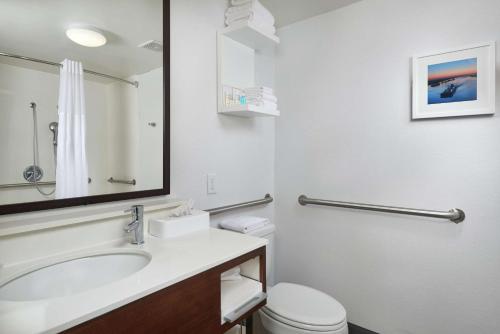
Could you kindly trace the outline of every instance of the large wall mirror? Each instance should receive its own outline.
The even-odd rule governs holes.
[[[15,213],[169,194],[169,0],[42,0],[3,0],[0,7],[0,214]]]

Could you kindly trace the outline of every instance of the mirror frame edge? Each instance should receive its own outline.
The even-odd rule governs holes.
[[[0,216],[3,215],[15,214],[63,208],[84,206],[88,205],[126,200],[161,196],[170,194],[170,0],[162,0],[163,6],[163,43],[164,47],[163,54],[163,149],[163,188],[157,189],[117,193],[63,199],[47,200],[34,202],[18,203],[4,205],[0,205]]]

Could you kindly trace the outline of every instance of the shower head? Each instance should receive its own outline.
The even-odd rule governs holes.
[[[51,122],[49,125],[49,129],[52,133],[53,131],[53,145],[55,146],[57,145],[58,129],[58,123],[56,122]]]

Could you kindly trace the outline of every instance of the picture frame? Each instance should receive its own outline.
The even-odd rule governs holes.
[[[412,119],[436,118],[495,114],[495,42],[487,42],[454,49],[450,49],[412,57],[413,68],[412,87]]]

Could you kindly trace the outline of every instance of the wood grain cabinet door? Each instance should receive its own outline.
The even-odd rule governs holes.
[[[154,334],[158,333],[173,334],[212,334],[220,332],[220,273],[213,271],[207,271],[138,300],[68,330],[64,333],[86,334],[91,333],[122,334]]]

